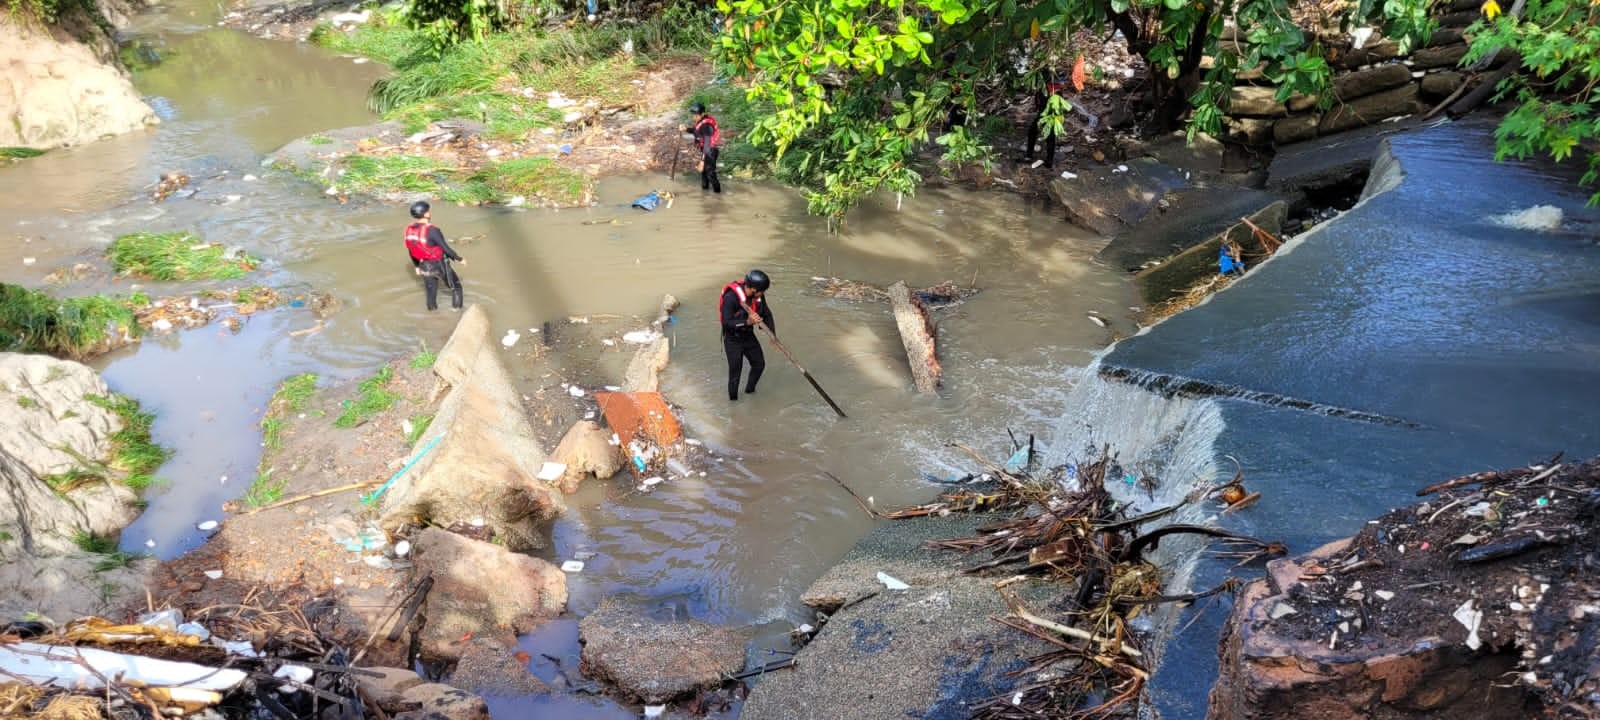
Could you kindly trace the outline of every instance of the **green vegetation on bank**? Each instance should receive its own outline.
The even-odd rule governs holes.
[[[231,253],[220,244],[202,242],[190,232],[169,232],[163,233],[142,232],[119,236],[108,246],[107,255],[118,273],[165,281],[239,278],[259,266],[259,260],[244,253]]]
[[[1498,4],[1490,0],[1483,5],[1483,18],[1465,31],[1472,43],[1461,64],[1470,65],[1498,52],[1520,58],[1523,72],[1512,72],[1498,85],[1498,96],[1518,103],[1496,129],[1496,160],[1546,154],[1558,162],[1581,156],[1587,169],[1580,182],[1590,186],[1600,179],[1600,40],[1600,5],[1590,0],[1530,0],[1521,15],[1502,14]],[[1600,204],[1600,191],[1590,196],[1589,205]]]
[[[315,392],[318,375],[311,373],[304,373],[284,380],[269,402],[267,411],[260,424],[263,436],[263,443],[267,448],[275,450],[281,446],[282,431],[286,428],[290,415],[302,412],[305,408],[307,402]]]
[[[409,362],[410,369],[422,370],[431,369],[437,360],[437,353],[429,349],[425,341],[419,343],[419,349],[416,355],[413,356]]]
[[[109,468],[124,473],[123,483],[136,491],[143,491],[156,481],[153,473],[171,456],[171,451],[154,443],[151,432],[154,415],[143,410],[137,400],[119,393],[113,393],[109,396],[87,395],[85,399],[98,406],[111,410],[121,418],[124,427],[111,435],[112,455]]]
[[[141,332],[135,320],[134,308],[141,306],[137,299],[98,295],[69,298],[58,298],[49,294],[12,285],[0,283],[0,351],[43,353],[73,359],[83,358],[100,350],[117,335],[126,334],[136,337]]]
[[[634,99],[634,82],[651,63],[673,57],[703,57],[711,45],[714,25],[708,9],[681,0],[650,16],[613,23],[544,26],[537,11],[526,18],[499,10],[500,6],[467,0],[459,9],[469,13],[492,13],[493,19],[451,21],[449,3],[414,3],[409,11],[379,10],[368,24],[344,33],[324,26],[313,33],[312,40],[335,50],[361,54],[391,65],[395,74],[376,83],[368,94],[369,105],[387,119],[400,123],[406,132],[419,132],[435,121],[460,118],[481,122],[489,138],[510,142],[526,141],[564,129],[567,109],[549,107],[551,92],[610,105],[623,105]],[[518,196],[560,206],[580,203],[591,193],[592,179],[545,159],[517,158],[491,163],[469,173],[424,156],[353,156],[343,159],[337,187],[344,191],[379,195],[438,192],[443,200],[470,203],[503,202]],[[477,41],[455,43],[457,29]],[[503,28],[505,32],[479,33],[488,28]]]
[[[420,414],[409,419],[411,426],[406,438],[406,443],[409,447],[415,445],[417,441],[427,430],[435,416],[432,414]]]
[[[7,165],[20,160],[34,158],[42,155],[47,151],[38,149],[25,147],[0,147],[0,166]]]
[[[334,422],[336,428],[352,428],[360,425],[393,406],[400,397],[386,389],[393,376],[393,368],[386,366],[373,376],[362,381],[359,385],[356,398],[342,402],[343,411]]]
[[[257,508],[282,500],[288,479],[278,480],[272,479],[272,469],[268,468],[259,473],[254,479],[241,500],[246,507]]]

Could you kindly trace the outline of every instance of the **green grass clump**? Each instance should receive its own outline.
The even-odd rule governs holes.
[[[115,333],[137,336],[140,331],[128,301],[112,296],[98,295],[61,299],[46,293],[26,289],[19,286],[0,283],[0,351],[44,353],[74,359],[82,358],[102,350]]]
[[[272,471],[270,468],[259,473],[250,485],[242,499],[243,504],[251,508],[261,507],[277,502],[283,498],[284,490],[287,484],[287,480],[273,480],[271,476]]]
[[[127,567],[144,555],[137,553],[129,553],[119,550],[115,538],[79,531],[72,538],[75,545],[84,552],[101,556],[95,563],[94,572],[104,572]]]
[[[424,193],[432,191],[451,180],[456,172],[454,168],[431,158],[405,155],[381,156],[352,155],[344,160],[344,172],[336,182],[343,190],[378,194],[394,192]]]
[[[122,419],[124,427],[111,435],[112,457],[109,467],[127,474],[121,481],[136,491],[143,491],[155,482],[154,473],[170,456],[172,452],[152,442],[151,429],[155,415],[142,410],[138,401],[118,393],[113,393],[109,396],[86,395],[85,399],[98,406],[111,410]]]
[[[592,179],[578,171],[567,168],[550,159],[541,157],[513,159],[487,166],[474,175],[474,179],[489,187],[502,199],[517,196],[543,199],[558,205],[568,206],[582,203],[590,191]]]
[[[357,398],[343,402],[344,410],[334,422],[334,426],[340,428],[353,428],[369,420],[374,416],[390,408],[399,399],[397,395],[385,389],[393,377],[393,369],[387,366],[371,377],[359,383]]]
[[[317,134],[310,136],[306,139],[307,143],[313,145],[327,145],[333,143],[333,139],[325,135]]]
[[[314,373],[305,373],[288,378],[283,382],[273,398],[274,403],[281,403],[288,412],[303,412],[306,401],[314,394],[319,376]]]
[[[104,481],[104,477],[93,471],[79,468],[75,468],[63,473],[40,478],[59,494],[64,494],[80,487],[91,484]]]
[[[430,350],[425,342],[421,342],[419,352],[410,360],[409,365],[412,369],[423,370],[432,368],[437,360],[437,353]]]
[[[231,258],[220,244],[199,242],[197,236],[187,232],[154,233],[143,232],[119,236],[108,248],[107,253],[116,272],[164,281],[181,280],[230,279],[240,277],[253,270],[259,263],[258,259],[242,254]]]
[[[32,409],[40,406],[36,400],[28,396],[19,395],[16,399],[17,404],[21,407],[27,409]]]
[[[410,421],[412,425],[410,433],[407,434],[406,441],[406,445],[414,445],[417,441],[426,431],[434,419],[434,415],[430,414],[423,414],[412,417]]]
[[[288,426],[288,414],[303,412],[306,404],[315,392],[318,375],[311,373],[304,373],[284,380],[270,400],[267,413],[260,423],[264,445],[270,449],[278,449],[281,445],[282,432]]]
[[[6,159],[10,160],[34,158],[45,154],[46,150],[24,147],[0,147],[0,159]]]

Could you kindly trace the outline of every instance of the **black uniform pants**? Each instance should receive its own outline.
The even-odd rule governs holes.
[[[720,148],[714,147],[703,154],[703,164],[701,173],[702,189],[710,189],[716,193],[722,192],[717,172],[717,163],[720,152]]]
[[[749,360],[750,370],[745,389],[746,394],[753,393],[765,367],[764,354],[759,341],[753,332],[746,336],[723,335],[723,344],[729,367],[728,393],[730,400],[737,400],[739,381],[745,359]]]
[[[426,308],[431,311],[437,309],[437,297],[440,281],[444,280],[444,285],[452,291],[452,309],[462,309],[464,302],[464,291],[459,278],[448,260],[424,261],[419,265],[424,275],[424,282],[426,302]]]

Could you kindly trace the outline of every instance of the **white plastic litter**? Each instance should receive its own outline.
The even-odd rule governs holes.
[[[1076,179],[1077,175],[1069,171],[1063,171],[1061,174],[1061,178],[1069,180]]]
[[[173,325],[171,321],[165,318],[161,318],[152,323],[152,328],[158,331],[167,331],[172,329]]]
[[[182,634],[196,637],[202,641],[209,639],[211,635],[210,631],[201,624],[193,622],[188,622],[178,626],[176,631]]]
[[[411,549],[411,542],[404,540],[402,540],[394,544],[394,552],[396,556],[402,558],[407,556]]]
[[[539,480],[552,481],[558,479],[566,472],[567,465],[563,463],[553,462],[544,462],[536,476]]]
[[[1465,642],[1469,649],[1476,650],[1482,645],[1478,632],[1483,616],[1483,612],[1473,608],[1474,601],[1470,599],[1454,611],[1452,616],[1468,630],[1468,636]]]
[[[574,573],[580,572],[584,569],[585,565],[584,561],[574,560],[570,560],[562,563],[561,568],[563,572]]]
[[[700,446],[704,443],[697,439],[689,438],[684,440],[685,444],[692,446]]]
[[[574,397],[582,397],[585,395],[585,391],[581,388],[575,385],[571,385],[568,389],[569,394]]]
[[[665,480],[660,477],[650,477],[642,481],[641,486],[645,488],[649,488],[661,483]]]
[[[309,668],[302,666],[285,664],[281,666],[273,673],[274,677],[288,680],[297,684],[307,684],[313,676],[313,671]],[[286,684],[278,688],[281,694],[292,694],[299,691],[299,688]]]
[[[7,677],[37,684],[68,688],[96,689],[104,686],[103,677],[117,677],[124,683],[135,681],[149,685],[182,687],[226,692],[241,683],[248,675],[240,670],[215,668],[191,663],[167,661],[136,655],[130,655],[88,647],[51,646],[27,642],[0,645],[0,669]]]
[[[214,580],[219,579],[223,576],[223,570],[208,570],[203,572],[207,577]]]
[[[665,705],[655,705],[651,706],[645,706],[644,711],[644,718],[655,718],[659,717],[663,714],[666,707]]]
[[[877,573],[877,579],[881,582],[890,590],[905,590],[910,588],[909,585],[881,571]]]
[[[1093,322],[1100,327],[1103,328],[1107,327],[1107,322],[1102,318],[1095,315],[1091,314],[1086,316]]]
[[[156,547],[156,541],[153,539],[147,539],[145,542],[146,547],[151,548]]]
[[[622,337],[623,341],[631,343],[643,344],[652,342],[661,337],[660,333],[653,330],[638,330],[625,333]]]
[[[504,337],[502,337],[501,342],[503,346],[509,348],[515,345],[520,339],[521,335],[516,330],[508,330]]]
[[[218,522],[213,520],[208,520],[198,524],[196,529],[203,531],[209,531],[218,527]]]

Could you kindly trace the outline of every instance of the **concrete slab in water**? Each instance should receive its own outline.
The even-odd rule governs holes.
[[[1097,255],[1098,259],[1113,267],[1134,271],[1140,270],[1147,261],[1165,258],[1181,252],[1238,223],[1241,217],[1250,216],[1283,198],[1278,194],[1256,190],[1233,187],[1190,188],[1167,195],[1167,207],[1137,226],[1119,234]]]
[[[1398,132],[1415,128],[1419,124],[1412,119],[1400,122],[1372,125],[1331,136],[1285,146],[1279,149],[1268,168],[1267,190],[1288,193],[1320,189],[1336,185],[1366,174],[1382,141]]]
[[[757,684],[742,709],[741,720],[788,720],[911,717],[954,720],[971,717],[970,704],[1009,690],[1014,681],[1003,679],[1002,674],[1025,666],[1025,658],[1044,652],[1045,644],[988,620],[989,615],[1004,615],[1008,609],[987,578],[961,575],[957,569],[969,560],[958,554],[922,549],[923,540],[969,536],[978,525],[994,521],[994,516],[957,514],[946,518],[925,518],[886,522],[864,539],[802,596],[806,603],[830,609],[874,592],[878,594],[833,615],[798,657],[796,667],[772,673]],[[1031,607],[1043,608],[1048,599],[1066,593],[1066,586],[1039,582],[1022,590]],[[875,578],[881,571],[912,586],[908,590],[891,591]]]

